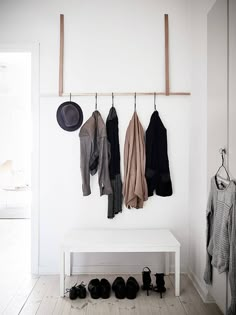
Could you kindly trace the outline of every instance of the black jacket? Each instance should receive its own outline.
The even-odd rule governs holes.
[[[119,138],[118,119],[115,108],[111,107],[106,123],[107,138],[109,143],[110,151],[109,169],[109,173],[113,194],[108,195],[108,218],[112,218],[118,213],[122,211],[122,203],[123,199],[122,192],[122,185],[120,171],[120,153]]]
[[[152,196],[155,189],[156,194],[160,196],[168,196],[172,195],[172,185],[170,176],[169,165],[167,150],[167,134],[166,129],[163,124],[161,120],[157,111],[154,111],[151,117],[149,125],[146,132],[146,170],[145,174],[148,188],[148,196]]]

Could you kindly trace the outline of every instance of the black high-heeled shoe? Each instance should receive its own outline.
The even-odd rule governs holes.
[[[126,295],[126,288],[124,279],[121,277],[117,277],[114,281],[112,285],[112,289],[115,293],[116,298],[120,299],[124,299]]]
[[[154,291],[158,292],[159,294],[160,292],[160,296],[162,299],[162,293],[166,292],[164,277],[164,273],[157,273],[155,274],[156,280],[156,287],[154,287]]]
[[[101,298],[106,299],[110,297],[111,287],[111,286],[108,280],[103,278],[102,280],[101,278],[100,285],[100,294]]]
[[[89,291],[91,296],[93,299],[97,299],[100,298],[100,294],[101,288],[99,279],[95,278],[97,279],[93,279],[89,282],[88,287],[88,291]]]
[[[142,279],[143,281],[142,290],[146,290],[147,292],[147,296],[149,296],[149,290],[152,290],[153,289],[153,285],[150,283],[152,282],[151,277],[151,271],[148,267],[144,267],[142,273]],[[145,270],[146,269],[148,270]]]
[[[85,285],[82,281],[81,284],[77,286],[76,285],[77,296],[82,299],[86,298],[87,293]]]
[[[137,295],[137,293],[139,290],[139,285],[135,278],[133,277],[129,277],[126,283],[126,297],[129,299],[135,299]]]

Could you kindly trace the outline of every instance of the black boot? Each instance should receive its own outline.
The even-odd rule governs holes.
[[[160,293],[160,297],[162,298],[162,293],[166,292],[164,277],[164,273],[157,273],[155,274],[156,280],[156,287],[154,287],[154,291],[155,291],[159,293]]]
[[[148,267],[144,267],[142,273],[142,279],[143,281],[142,290],[147,290],[147,297],[149,294],[149,290],[152,290],[153,287],[151,283],[151,271]],[[145,270],[146,269],[148,270]]]
[[[77,286],[76,287],[77,292],[77,296],[82,299],[86,298],[87,293],[85,285],[82,281],[81,284]]]
[[[71,287],[71,288],[66,290],[66,293],[69,293],[69,297],[71,300],[75,300],[77,297],[77,292],[76,285],[78,284],[75,284],[75,285]]]

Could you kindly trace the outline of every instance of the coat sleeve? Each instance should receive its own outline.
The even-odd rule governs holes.
[[[129,139],[128,141],[129,133],[129,128],[126,133],[124,148],[124,172],[123,189],[123,195],[125,204],[127,207],[127,182],[128,170],[128,166],[129,148]]]
[[[208,248],[210,241],[212,237],[213,223],[213,202],[212,189],[211,189],[208,200],[206,215],[207,220],[206,239],[206,263],[204,275],[204,279],[207,284],[211,284],[212,282],[212,264],[211,266],[212,257],[208,250]]]
[[[109,171],[109,154],[108,141],[106,136],[104,136],[99,139],[100,142],[99,147],[99,159],[98,174],[98,178],[100,190],[100,195],[108,195],[113,193],[110,180]]]
[[[227,311],[227,315],[235,315],[236,313],[236,200],[236,196],[235,196],[233,205],[230,213],[228,222],[229,238],[230,249],[229,264],[229,280],[231,291],[231,304],[228,310]]]
[[[138,197],[140,199],[139,202],[141,209],[143,206],[143,202],[147,200],[148,197],[147,184],[145,176],[146,152],[145,154],[144,132],[142,127],[140,123],[139,123],[137,127],[136,134],[138,135],[136,141],[136,146],[137,164],[138,168],[137,169],[136,179],[135,188],[135,193]]]
[[[159,165],[159,176],[157,188],[157,194],[163,196],[171,196],[173,192],[169,166],[168,152],[167,143],[167,131],[164,125],[159,136],[160,138],[159,146],[160,153],[158,153]]]
[[[91,152],[91,144],[89,140],[89,136],[80,136],[80,164],[82,180],[82,187],[83,195],[86,196],[90,195],[91,194],[90,183],[90,179],[89,164]]]
[[[148,196],[153,196],[153,194],[155,187],[156,175],[157,173],[154,165],[155,165],[158,160],[156,155],[155,145],[153,142],[154,137],[151,136],[150,131],[152,126],[149,126],[147,131],[146,132],[146,139],[145,146],[146,156],[145,173],[146,181],[148,189]]]

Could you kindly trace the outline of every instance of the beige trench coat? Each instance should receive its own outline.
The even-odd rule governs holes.
[[[124,151],[124,176],[123,193],[125,205],[128,208],[143,208],[143,203],[148,199],[148,193],[146,180],[145,175],[145,167],[146,159],[145,152],[144,131],[141,124],[139,120],[136,112],[134,112],[133,116],[130,122],[126,133]]]

